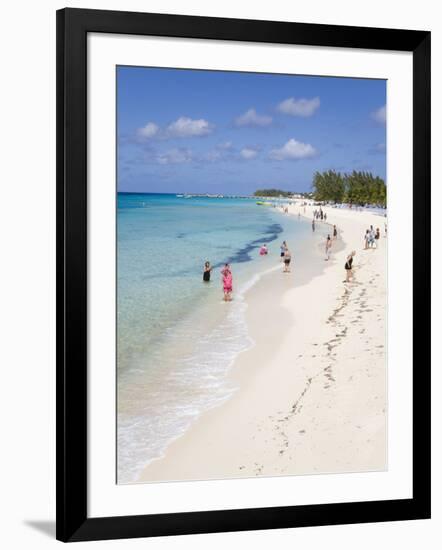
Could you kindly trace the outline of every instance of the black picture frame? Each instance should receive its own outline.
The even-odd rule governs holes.
[[[324,525],[419,519],[430,518],[430,33],[422,31],[351,27],[298,23],[75,9],[64,9],[57,12],[57,429],[57,540],[78,541]],[[413,498],[407,499],[213,511],[88,518],[87,507],[87,229],[87,34],[91,32],[319,46],[406,51],[413,55]]]

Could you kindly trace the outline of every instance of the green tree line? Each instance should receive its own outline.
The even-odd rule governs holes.
[[[386,206],[386,186],[384,180],[377,176],[373,176],[370,172],[358,171],[354,171],[349,174],[342,174],[333,170],[329,170],[324,172],[315,172],[312,187],[315,200],[338,203],[349,203],[357,205],[373,204],[377,205]]]
[[[290,192],[272,188],[268,188],[270,189],[259,189],[254,192],[254,196],[263,197],[279,197],[281,196],[286,197],[290,197],[294,193]]]

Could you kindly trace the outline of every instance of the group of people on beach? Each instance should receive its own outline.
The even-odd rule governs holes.
[[[232,301],[233,283],[233,277],[231,267],[229,263],[225,263],[225,264],[221,271],[223,289],[224,297],[224,301]],[[211,273],[213,269],[209,261],[206,261],[204,266],[203,277],[203,282],[210,282],[211,277]]]
[[[226,263],[221,270],[221,274],[224,298],[224,301],[228,302],[232,300],[233,284],[233,279],[232,270],[230,264]],[[284,265],[283,270],[284,274],[290,272],[291,254],[286,242],[284,240],[280,248],[281,251],[280,256]],[[203,274],[203,282],[210,282],[213,268],[210,262],[206,261],[204,265]],[[259,255],[264,256],[268,254],[268,246],[264,243],[259,250]]]
[[[378,248],[378,242],[380,238],[380,231],[379,227],[374,230],[373,225],[370,225],[370,229],[366,229],[366,232],[364,236],[364,249],[374,248]]]
[[[233,279],[232,270],[230,264],[226,263],[221,270],[221,275],[224,298],[224,301],[228,302],[232,300],[233,284]],[[371,224],[370,228],[366,230],[364,237],[364,249],[377,248],[380,237],[380,229],[376,227],[376,231]],[[283,273],[289,273],[292,256],[285,239],[280,246],[280,257],[283,264]],[[333,225],[332,232],[327,234],[325,245],[325,261],[329,261],[333,241],[337,240],[338,236],[338,230],[336,225]],[[347,283],[354,279],[353,268],[353,261],[356,251],[353,251],[347,256],[344,268],[345,268],[346,277],[343,282]],[[319,210],[315,209],[313,213],[312,226],[312,231],[315,231],[316,220],[327,221],[327,215],[320,207]],[[205,261],[203,276],[203,282],[210,282],[211,277],[211,273],[213,269],[209,261]],[[268,255],[268,246],[264,243],[259,250],[259,255],[264,256]],[[385,225],[385,235],[387,232],[386,223]]]
[[[313,213],[313,222],[314,220],[318,220],[325,221],[326,223],[327,218],[327,214],[324,212],[323,211],[321,207],[320,206],[319,210],[315,209]],[[305,209],[304,210],[305,212]]]

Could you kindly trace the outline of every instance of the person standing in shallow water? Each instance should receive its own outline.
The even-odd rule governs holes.
[[[287,245],[286,241],[283,241],[280,247],[280,256],[283,261],[284,257],[284,256],[287,249]]]
[[[224,299],[226,302],[232,300],[233,284],[233,279],[231,270],[229,264],[226,263],[223,269],[221,270],[223,287]]]
[[[203,277],[203,281],[206,282],[210,282],[210,280],[212,268],[209,261],[206,261],[204,265]]]
[[[336,240],[337,238],[337,229],[335,224],[333,227],[333,239]]]

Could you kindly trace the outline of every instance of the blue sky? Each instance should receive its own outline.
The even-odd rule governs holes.
[[[386,163],[385,142],[386,81],[342,78],[130,67],[117,67],[118,174],[118,191],[252,194],[257,188],[270,187],[296,191],[310,191],[314,171],[332,169],[344,172],[366,170],[385,179]]]

